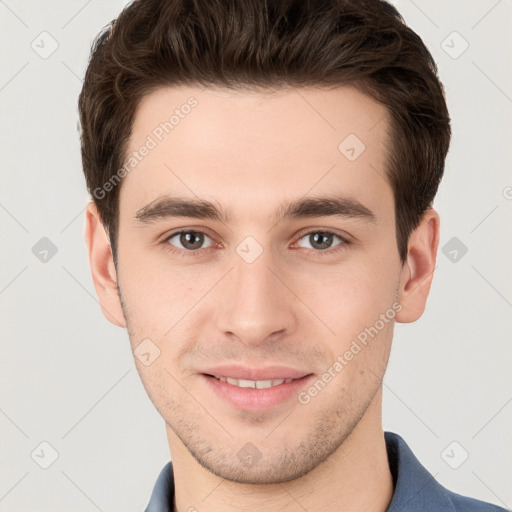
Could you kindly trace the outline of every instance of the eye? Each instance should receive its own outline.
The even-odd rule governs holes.
[[[182,230],[171,234],[163,242],[168,250],[173,253],[184,256],[194,253],[200,253],[202,249],[206,249],[214,244],[213,240],[205,233],[201,231],[191,230]],[[315,255],[331,254],[343,249],[352,242],[340,235],[330,231],[322,230],[317,230],[304,234],[295,245],[311,250]],[[335,239],[339,239],[339,243],[334,243]],[[302,241],[305,240],[305,246]]]
[[[191,252],[196,251],[200,249],[208,247],[212,245],[212,240],[205,233],[198,231],[180,231],[173,234],[166,239],[166,242],[173,246],[179,249]],[[202,247],[206,239],[210,240],[210,244],[204,247]],[[177,243],[181,244],[176,246],[171,240],[176,239]]]
[[[309,248],[306,244],[305,248],[312,249],[323,252],[333,247],[333,240],[336,238],[340,240],[340,243],[334,245],[334,247],[341,245],[348,245],[349,241],[339,235],[329,231],[313,231],[304,235],[300,238],[298,243],[300,247],[305,247],[302,245],[300,245],[300,241],[304,239],[309,243]]]

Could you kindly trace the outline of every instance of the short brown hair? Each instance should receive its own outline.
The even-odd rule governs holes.
[[[79,99],[82,162],[88,189],[95,202],[110,239],[116,262],[120,185],[111,187],[100,198],[95,192],[111,180],[124,161],[136,107],[143,96],[160,87],[181,85],[220,86],[236,89],[352,85],[388,108],[391,138],[386,171],[395,199],[397,246],[402,263],[407,256],[409,235],[417,226],[423,213],[431,206],[443,173],[451,136],[450,121],[442,85],[438,78],[436,64],[420,37],[406,25],[397,10],[383,0],[135,0],[96,37]]]

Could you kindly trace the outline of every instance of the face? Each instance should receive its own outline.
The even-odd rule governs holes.
[[[182,443],[201,465],[228,480],[253,483],[274,483],[290,480],[307,473],[333,454],[358,424],[375,408],[389,354],[394,323],[403,308],[404,279],[412,276],[399,260],[395,231],[394,198],[385,174],[388,122],[385,108],[349,86],[334,90],[306,89],[260,93],[183,87],[162,89],[144,97],[137,110],[128,152],[145,153],[124,177],[120,192],[117,280],[121,301],[117,323],[127,327],[137,367],[146,391],[166,423],[170,444]],[[117,294],[99,291],[104,310],[116,311]]]

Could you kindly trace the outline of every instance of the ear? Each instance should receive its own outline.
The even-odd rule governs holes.
[[[429,208],[423,215],[417,228],[411,233],[408,245],[407,259],[403,266],[401,274],[398,295],[398,301],[402,306],[402,310],[396,314],[396,321],[403,323],[413,322],[419,319],[424,312],[433,277],[439,241],[440,225],[440,219],[438,214],[433,208]]]
[[[86,208],[85,231],[85,240],[89,256],[89,260],[93,282],[101,307],[103,313],[107,320],[119,327],[126,327],[126,323],[117,289],[117,275],[113,260],[113,256],[109,239],[107,235],[95,204],[91,201]]]

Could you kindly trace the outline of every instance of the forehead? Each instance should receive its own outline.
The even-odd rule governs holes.
[[[385,168],[387,155],[388,123],[386,108],[352,87],[345,86],[336,89],[306,88],[253,92],[218,88],[178,87],[161,88],[143,97],[136,111],[127,153],[133,165],[127,166],[120,197],[121,215],[124,208],[134,211],[158,197],[167,194],[212,199],[249,216],[260,215],[285,198],[295,199],[310,194],[339,193],[363,199],[384,211],[393,205],[392,192],[386,178]]]

